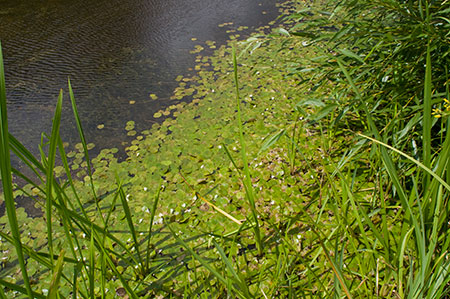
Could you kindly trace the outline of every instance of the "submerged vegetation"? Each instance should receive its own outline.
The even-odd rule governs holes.
[[[43,136],[39,157],[35,157],[8,133],[4,75],[0,67],[1,130],[0,135],[1,169],[6,215],[0,218],[0,249],[1,255],[0,298],[22,297],[39,298],[154,298],[196,297],[203,298],[444,298],[450,292],[449,225],[450,159],[449,104],[450,1],[403,1],[399,0],[359,1],[344,0],[337,3],[330,1],[290,1],[284,4],[286,12],[282,26],[267,34],[260,33],[240,42],[234,41],[217,49],[212,57],[198,57],[197,76],[181,79],[174,96],[193,95],[193,101],[172,106],[154,115],[165,119],[147,131],[137,133],[131,120],[125,129],[136,139],[126,148],[128,159],[120,163],[114,155],[118,149],[104,149],[92,160],[76,108],[75,95],[68,81],[68,90],[81,140],[76,151],[67,152],[59,135],[61,104],[65,95],[60,91],[51,133]],[[34,199],[44,217],[29,218],[24,209],[15,207],[14,198],[20,196]],[[9,159],[10,150],[36,174],[30,179],[10,166]],[[15,185],[12,175],[28,184]]]

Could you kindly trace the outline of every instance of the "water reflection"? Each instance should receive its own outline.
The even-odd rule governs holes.
[[[28,0],[2,0],[0,4],[0,37],[4,50],[9,115],[11,132],[28,146],[36,151],[41,131],[50,131],[51,119],[59,89],[66,88],[66,80],[70,76],[76,95],[79,110],[88,140],[95,143],[100,148],[117,146],[126,138],[125,123],[129,120],[135,120],[138,130],[146,129],[155,121],[152,117],[153,113],[166,105],[171,92],[176,85],[174,78],[179,74],[187,74],[189,68],[194,65],[194,56],[188,53],[200,41],[215,40],[222,44],[227,38],[226,29],[216,26],[224,22],[233,22],[236,27],[243,25],[253,28],[261,26],[277,16],[276,0],[126,0],[50,0],[46,1]],[[62,132],[63,138],[73,144],[78,142],[67,94],[64,108]],[[159,101],[152,101],[149,97],[150,92],[159,95]],[[97,130],[98,124],[104,124],[104,130]],[[191,37],[198,37],[198,42],[192,42]]]

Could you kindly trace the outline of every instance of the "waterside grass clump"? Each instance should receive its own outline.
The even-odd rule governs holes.
[[[226,298],[323,298],[336,297],[359,298],[441,298],[447,295],[449,279],[448,196],[450,189],[448,121],[444,97],[449,98],[447,69],[444,73],[434,64],[446,62],[449,28],[441,13],[449,7],[445,1],[377,1],[363,17],[358,2],[344,1],[337,4],[319,0],[310,7],[303,1],[290,1],[284,8],[290,11],[282,28],[221,47],[210,57],[201,57],[197,76],[181,82],[175,93],[193,95],[193,101],[170,106],[168,110],[157,112],[156,117],[173,115],[140,134],[126,149],[128,158],[120,164],[114,155],[117,149],[105,150],[90,160],[70,81],[67,88],[82,141],[75,152],[66,153],[58,132],[63,91],[59,96],[51,133],[43,136],[40,157],[34,158],[7,130],[5,87],[2,68],[0,73],[2,180],[7,215],[0,218],[1,254],[0,297],[60,298],[175,297]],[[23,209],[14,206],[14,196],[32,197],[45,215],[41,218],[28,218]],[[11,168],[7,158],[11,150],[36,173],[36,182]],[[400,9],[408,10],[415,18],[403,14],[397,40],[391,42],[390,29],[398,22]],[[367,24],[377,17],[393,24],[373,32]],[[415,54],[406,55],[416,36],[423,42]],[[424,60],[426,67],[404,70],[401,66]],[[29,182],[27,186],[14,186],[11,173]],[[443,20],[436,39],[432,20]],[[417,29],[411,23],[424,26],[432,31]],[[134,131],[134,123],[129,121],[126,130]],[[184,81],[195,82],[185,91]],[[79,161],[71,164],[66,157],[73,157]],[[61,165],[55,165],[57,153],[61,159]],[[399,49],[393,52],[394,42]]]

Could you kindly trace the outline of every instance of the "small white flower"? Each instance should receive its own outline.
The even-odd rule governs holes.
[[[183,203],[182,206],[183,208],[186,207],[186,203]]]
[[[220,145],[217,147],[220,149],[223,147]]]
[[[146,187],[143,188],[145,192],[146,191],[149,189]]]
[[[138,223],[142,223],[143,222],[143,218],[139,219]]]
[[[202,165],[201,164],[200,169],[203,169],[204,167],[204,165]]]
[[[48,289],[42,289],[42,294],[45,296],[47,296],[49,291]]]

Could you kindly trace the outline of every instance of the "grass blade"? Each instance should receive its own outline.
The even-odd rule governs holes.
[[[180,175],[186,184],[193,192],[194,190],[195,195],[215,210],[223,215],[232,221],[239,225],[242,225],[242,221],[239,220],[235,218],[234,217],[207,200],[197,192],[195,190],[187,181],[181,173],[180,174]]]
[[[30,298],[33,298],[32,290],[28,276],[23,253],[22,245],[15,207],[12,182],[12,176],[10,156],[8,122],[6,102],[6,90],[4,72],[2,50],[0,43],[0,155],[1,159],[0,163],[2,184],[6,210],[14,243],[18,258],[20,267],[26,290],[26,292]]]
[[[399,154],[416,164],[417,166],[421,168],[427,173],[432,176],[449,191],[450,191],[450,185],[447,183],[432,170],[424,165],[424,164],[420,162],[412,157],[393,147],[387,144],[373,138],[357,133],[357,135],[370,140]]]
[[[139,247],[139,243],[137,239],[137,234],[135,230],[132,218],[130,209],[129,208],[127,196],[126,196],[120,183],[121,182],[117,182],[118,184],[118,190],[122,205],[130,231],[131,234],[134,242],[134,247],[137,253],[139,262],[142,268],[143,264],[144,266],[142,259]]]
[[[246,194],[247,199],[249,203],[255,225],[253,226],[256,245],[260,256],[263,252],[263,247],[259,225],[256,207],[255,203],[253,186],[252,185],[250,172],[248,167],[248,163],[245,143],[243,130],[241,113],[240,104],[240,98],[238,76],[237,68],[236,51],[234,46],[232,50],[234,73],[235,93],[236,99],[237,111],[238,123],[240,138],[240,142],[242,150],[242,158],[244,169],[244,186]]]
[[[48,242],[49,250],[51,258],[51,262],[53,265],[53,248],[52,225],[52,214],[53,192],[53,172],[56,156],[56,152],[57,142],[59,138],[59,132],[61,116],[63,93],[61,89],[58,97],[57,104],[53,120],[51,137],[50,138],[49,149],[47,161],[46,180],[46,212],[47,228]]]
[[[53,275],[52,280],[50,284],[48,296],[48,299],[57,299],[58,295],[58,289],[62,272],[63,268],[64,258],[64,250],[61,250],[60,254],[57,261],[55,268],[55,271]]]
[[[430,45],[427,46],[426,67],[425,82],[424,89],[423,128],[423,162],[426,167],[430,169],[431,157],[431,137],[432,115],[431,110],[432,106],[431,99],[432,88],[431,77],[431,58],[430,51],[431,53]],[[429,185],[430,177],[427,172],[424,177],[424,190]]]
[[[245,282],[239,275],[235,270],[231,262],[228,258],[223,250],[217,242],[213,239],[211,240],[218,251],[222,259],[235,281],[240,287],[243,292],[244,296],[247,298],[253,298],[255,297],[251,295],[247,285]]]
[[[145,269],[147,272],[149,268],[150,254],[150,248],[151,244],[152,234],[153,223],[156,212],[157,207],[159,200],[162,187],[161,186],[161,180],[160,182],[159,187],[152,206],[150,218],[149,228],[148,235],[148,239],[146,257],[146,265]]]
[[[92,168],[89,156],[87,144],[84,132],[82,127],[81,122],[77,108],[73,91],[71,86],[70,79],[68,79],[68,82],[69,94],[76,123],[79,136],[82,144],[86,162],[87,164],[88,175],[90,179],[91,185],[92,190],[94,198],[97,199],[92,174]]]

